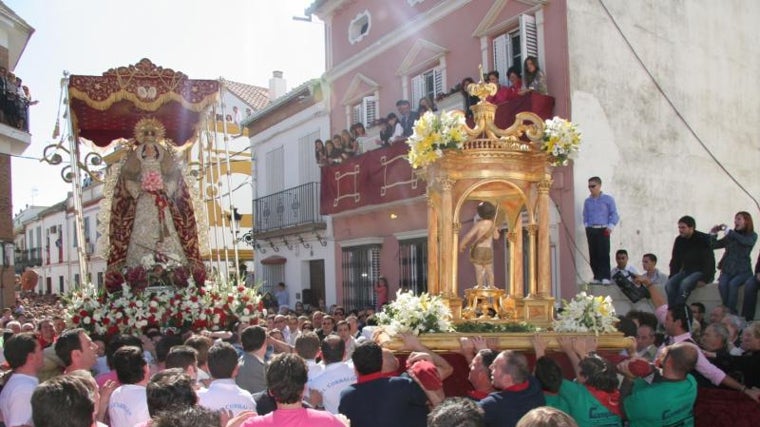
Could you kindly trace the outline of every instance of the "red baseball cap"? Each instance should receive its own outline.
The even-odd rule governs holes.
[[[408,364],[408,370],[412,372],[420,382],[425,389],[433,391],[441,389],[443,386],[437,367],[431,362],[424,360],[420,360],[409,366]]]
[[[644,360],[638,359],[632,361],[628,364],[628,368],[631,373],[635,376],[641,378],[646,377],[652,373],[653,371],[652,365]]]

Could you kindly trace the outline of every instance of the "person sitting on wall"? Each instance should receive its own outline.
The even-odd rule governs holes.
[[[470,242],[473,241],[470,251],[470,261],[474,264],[476,275],[476,288],[490,287],[494,287],[493,258],[493,245],[492,241],[499,238],[499,231],[495,225],[495,219],[497,210],[495,206],[488,202],[481,202],[477,208],[479,220],[475,223],[471,229],[463,238],[458,249],[463,252]]]

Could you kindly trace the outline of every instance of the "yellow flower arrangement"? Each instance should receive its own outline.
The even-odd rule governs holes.
[[[410,148],[408,155],[408,159],[413,168],[425,167],[435,162],[438,158],[443,157],[443,149],[461,149],[467,138],[465,118],[461,112],[453,112],[445,111],[438,114],[428,111],[414,123],[414,134],[408,138],[407,143]]]
[[[577,125],[569,121],[555,116],[554,118],[545,121],[544,143],[540,149],[549,155],[552,166],[566,165],[568,161],[575,152],[579,151],[581,142],[581,133],[578,129]]]

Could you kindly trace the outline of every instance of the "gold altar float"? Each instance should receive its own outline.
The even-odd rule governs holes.
[[[551,285],[550,234],[550,189],[552,185],[552,158],[541,149],[545,122],[533,112],[517,113],[515,123],[503,130],[494,125],[496,106],[484,100],[497,91],[494,84],[481,82],[470,85],[467,91],[483,100],[471,108],[474,113],[474,127],[466,126],[467,137],[461,148],[444,150],[442,155],[417,173],[427,182],[428,211],[428,293],[442,296],[451,310],[454,325],[466,321],[499,323],[526,322],[542,328],[541,334],[547,341],[547,348],[559,349],[557,337],[571,335],[590,335],[578,333],[571,334],[548,331],[553,321],[555,300]],[[502,228],[506,225],[509,259],[509,282],[502,288],[489,286],[464,288],[465,303],[460,297],[461,284],[458,280],[459,240],[463,207],[467,202],[491,202],[496,208],[495,226]],[[459,351],[461,337],[478,335],[491,340],[501,349],[533,351],[532,333],[435,333],[420,335],[421,342],[435,351]],[[635,351],[635,341],[618,333],[597,334],[598,349]],[[387,337],[378,339],[391,350],[403,350],[401,337]],[[527,248],[523,246],[523,227],[528,231]],[[527,253],[527,262],[522,261]]]
[[[494,121],[496,106],[486,101],[486,97],[495,93],[496,85],[483,82],[470,85],[469,92],[483,100],[473,107],[475,127],[466,129],[468,136],[461,150],[447,150],[444,156],[426,167],[422,175],[427,180],[428,210],[428,281],[430,294],[440,294],[448,301],[454,320],[525,321],[544,327],[550,326],[553,317],[554,298],[551,293],[551,270],[549,229],[550,189],[552,184],[550,163],[546,153],[539,148],[544,131],[544,122],[538,115],[528,112],[517,113],[515,123],[506,129],[496,128]],[[493,287],[490,283],[487,287],[466,289],[464,307],[459,297],[458,268],[458,243],[461,226],[460,219],[463,206],[469,201],[488,201],[496,207],[498,214],[495,220],[499,226],[506,224],[509,249],[509,282],[504,289]],[[528,248],[523,247],[523,226],[528,231]],[[527,268],[528,283],[524,283],[524,268]],[[527,253],[527,267],[523,263],[523,254]],[[488,316],[489,309],[497,316]]]

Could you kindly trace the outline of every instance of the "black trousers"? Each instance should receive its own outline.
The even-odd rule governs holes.
[[[590,263],[593,273],[594,280],[600,281],[604,279],[610,279],[611,264],[610,263],[610,240],[609,236],[605,234],[607,228],[595,228],[587,227],[586,232],[587,240],[589,248],[589,253]]]

